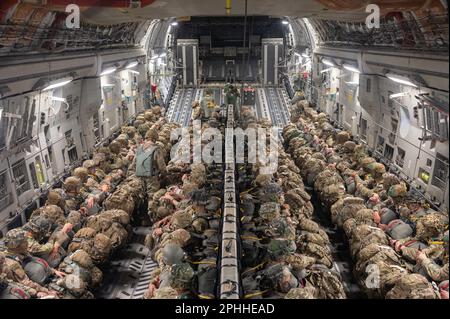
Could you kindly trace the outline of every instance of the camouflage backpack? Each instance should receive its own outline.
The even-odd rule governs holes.
[[[286,293],[292,288],[298,287],[299,283],[296,277],[292,273],[290,267],[287,266],[281,263],[275,263],[269,265],[264,269],[257,274],[261,275],[260,288],[263,290],[275,290]],[[289,275],[289,280],[285,282],[285,278]]]
[[[298,238],[299,242],[309,242],[314,243],[318,245],[323,246],[330,244],[330,243],[329,239],[327,235],[323,236],[323,234],[307,232],[303,230]]]
[[[355,266],[355,270],[356,274],[360,274],[365,272],[367,265],[372,264],[379,261],[384,261],[389,264],[394,265],[400,265],[400,257],[391,247],[374,243],[372,243],[363,248],[356,254],[357,258],[357,262]]]
[[[364,290],[369,297],[376,298],[384,298],[387,292],[392,289],[395,284],[399,279],[408,274],[408,272],[406,269],[399,266],[390,264],[384,261],[377,261],[370,264],[362,274],[361,272],[359,279],[360,285]]]
[[[119,223],[124,226],[128,225],[130,222],[130,216],[125,211],[118,209],[115,209],[111,210],[106,210],[99,215],[111,221]]]
[[[416,237],[421,240],[428,241],[438,237],[444,233],[446,227],[448,227],[448,217],[443,214],[437,212],[433,212],[426,215],[417,220],[416,227]]]
[[[118,209],[122,210],[126,212],[131,216],[134,211],[135,207],[135,203],[133,199],[128,192],[123,189],[124,188],[120,188],[117,190],[105,200],[104,205],[107,210],[111,210]]]
[[[332,270],[320,265],[314,265],[311,269],[307,279],[316,289],[318,293],[318,297],[321,299],[346,299],[346,295],[339,274]]]
[[[186,263],[180,263],[182,264],[177,264],[172,266],[171,269],[169,281],[170,286],[175,289],[190,289],[194,275],[194,271],[190,265]]]
[[[409,274],[404,276],[403,276],[397,281],[395,285],[386,295],[386,299],[441,299],[438,291],[434,289],[433,285],[423,276],[418,274]]]
[[[384,232],[380,231],[372,231],[372,232],[368,234],[362,238],[358,241],[352,241],[351,248],[351,252],[352,256],[356,255],[358,251],[367,246],[374,243],[386,246],[390,245],[389,244],[389,242],[388,238]]]
[[[335,216],[335,220],[337,225],[342,228],[344,222],[348,219],[351,218],[356,217],[358,211],[359,211],[366,208],[364,204],[362,199],[358,198],[352,198],[348,197],[344,199],[343,203],[343,207],[337,212],[337,216]]]
[[[92,245],[82,245],[82,248],[88,252],[91,258],[95,264],[100,264],[105,263],[108,259],[110,255],[112,247],[111,240],[105,235],[100,233],[95,236],[94,240]]]
[[[302,253],[307,255],[316,259],[316,263],[324,265],[331,268],[333,264],[333,261],[329,247],[325,245],[324,246],[315,244],[316,243],[302,243],[299,249]]]
[[[275,260],[281,256],[291,254],[295,252],[297,248],[295,242],[291,240],[281,239],[272,239],[269,243],[267,249],[268,252],[271,258]]]
[[[271,221],[280,217],[280,206],[278,203],[272,202],[268,202],[261,205],[259,211],[259,217],[266,221]]]
[[[101,232],[110,239],[112,249],[117,249],[124,246],[126,244],[128,237],[128,233],[125,229],[120,223],[114,222],[113,222],[110,227],[106,230]]]

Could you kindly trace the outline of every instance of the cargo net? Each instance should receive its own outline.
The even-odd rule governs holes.
[[[272,174],[261,173],[259,163],[249,163],[247,157],[250,146],[245,144],[245,164],[237,164],[238,188],[240,195],[240,221],[242,254],[241,259],[241,279],[244,299],[278,298],[293,299],[345,299],[346,295],[339,273],[334,267],[330,242],[327,234],[321,226],[313,220],[315,212],[301,177],[299,169],[281,144],[277,145],[279,155],[277,170]],[[241,125],[242,129],[253,128],[271,128],[271,124],[266,120],[256,121],[250,109],[245,109],[241,116]],[[271,136],[267,135],[267,148]]]
[[[336,129],[329,123],[326,114],[317,112],[310,107],[307,100],[295,102],[291,109],[291,124],[286,126],[283,131],[284,142],[306,185],[313,188],[324,209],[330,216],[332,223],[345,234],[354,263],[353,271],[362,290],[371,298],[403,299],[408,298],[428,298],[433,299],[448,298],[448,214],[434,211],[408,188],[404,181],[388,171],[385,166],[368,155],[364,145],[359,145],[354,142],[350,133]]]
[[[81,23],[80,28],[76,28],[69,29],[66,25],[66,19],[69,13],[53,11],[47,8],[41,8],[29,3],[20,3],[4,14],[0,10],[0,55],[14,54],[28,52],[42,53],[105,48],[113,46],[124,47],[134,46],[137,42],[135,35],[147,22],[138,22],[124,23],[104,26],[100,26]]]
[[[343,46],[362,46],[417,50],[436,51],[448,52],[448,14],[443,12],[431,13],[393,12],[381,18],[380,23],[380,28],[368,29],[364,22],[352,22],[312,19],[309,20],[316,30],[322,45]]]

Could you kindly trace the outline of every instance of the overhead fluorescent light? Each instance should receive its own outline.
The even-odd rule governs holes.
[[[334,68],[331,67],[326,69],[325,69],[320,72],[320,73],[324,73],[332,70]]]
[[[346,64],[344,64],[343,67],[347,70],[352,71],[350,72],[360,73],[359,69],[356,68],[356,67]]]
[[[282,20],[282,24],[284,25],[288,25],[290,23],[286,20]]]
[[[412,82],[409,78],[400,76],[398,75],[390,74],[386,74],[386,77],[395,82],[406,85],[414,87],[417,87],[417,85]]]
[[[161,58],[165,57],[167,54],[165,53],[160,54],[158,57]]]
[[[303,56],[297,52],[296,52],[293,54],[299,57]]]
[[[176,26],[179,24],[177,23],[179,22],[175,21],[171,23],[171,26]]]
[[[131,73],[139,75],[140,73],[140,72],[132,70],[129,70],[130,73],[131,71]]]
[[[69,110],[70,106],[68,103],[66,98],[64,98],[52,96],[51,99],[54,101],[60,102],[66,105],[65,109],[64,109],[66,113]],[[59,107],[56,111],[53,107],[53,109],[55,116],[58,112],[59,113],[60,108]]]
[[[52,96],[52,98],[51,98],[53,101],[66,102],[68,101],[64,98]]]
[[[359,82],[357,81],[352,81],[350,82],[345,82],[346,84],[351,85],[359,85]]]
[[[309,55],[305,53],[304,53],[300,56],[307,58],[309,58]]]
[[[139,63],[138,61],[132,61],[134,62],[129,62],[131,63],[127,64],[125,68],[128,69],[136,67]]]
[[[101,76],[108,75],[113,73],[118,69],[115,67],[109,67],[111,68],[106,68],[105,71],[104,69],[100,75]]]
[[[56,81],[51,82],[48,86],[43,89],[42,91],[45,91],[57,88],[64,86],[73,81],[73,77],[69,78],[60,79]]]
[[[333,62],[329,60],[325,59],[323,59],[322,62],[324,64],[332,67],[335,66]]]
[[[391,99],[393,99],[405,96],[409,94],[408,92],[404,92],[400,93],[392,94],[388,97]]]

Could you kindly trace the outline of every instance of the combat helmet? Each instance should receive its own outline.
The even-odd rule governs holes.
[[[114,140],[118,142],[123,146],[121,147],[126,147],[128,143],[128,137],[127,135],[122,133],[122,134],[119,135],[119,136]]]
[[[213,196],[207,200],[206,210],[211,212],[215,212],[219,209],[221,204],[221,200],[219,197]]]
[[[94,161],[92,160],[87,160],[83,162],[83,167],[89,170],[89,169],[97,167],[96,166],[96,165]]]
[[[24,225],[24,230],[29,230],[38,235],[43,236],[47,234],[48,234],[51,229],[52,225],[51,221],[47,218],[43,216],[38,216],[36,217],[31,219],[28,223]]]
[[[172,216],[172,225],[176,228],[185,228],[191,225],[192,220],[192,216],[190,211],[186,209],[184,210],[180,210],[175,212]]]
[[[99,165],[104,162],[107,161],[107,157],[105,153],[101,152],[102,153],[98,153],[94,154],[93,159],[94,163],[97,165]]]
[[[64,189],[69,192],[78,192],[78,190],[81,186],[81,182],[79,178],[72,176],[67,178],[66,178],[63,184]]]
[[[153,128],[148,129],[145,135],[145,139],[155,142],[157,141],[159,136],[158,132],[155,128],[151,127]]]
[[[60,193],[54,190],[53,190],[48,193],[46,203],[44,204],[49,205],[56,205],[62,208],[64,208],[65,203]]]
[[[196,218],[192,223],[192,227],[196,233],[201,234],[209,227],[208,222],[205,218],[203,218],[199,217],[201,218]]]
[[[170,286],[174,288],[175,289],[190,289],[194,275],[194,271],[191,266],[187,263],[179,263],[181,264],[176,264],[172,266],[170,279],[169,280]]]
[[[206,205],[208,200],[208,197],[206,192],[204,188],[200,189],[197,189],[192,192],[189,194],[192,202],[198,205]]]
[[[23,229],[19,228],[15,228],[7,232],[4,239],[4,242],[7,248],[13,250],[19,248],[22,244],[27,242],[26,233]]]
[[[190,233],[186,230],[181,228],[179,229],[177,229],[171,233],[170,234],[169,236],[171,237],[171,242],[181,247],[183,247],[187,244],[191,237]]]
[[[78,167],[74,170],[73,175],[74,176],[80,179],[80,181],[85,182],[87,179],[89,175],[89,172],[88,168],[84,167]]]
[[[150,110],[146,111],[143,115],[145,120],[150,122],[151,121],[153,120],[153,112]]]
[[[110,151],[114,154],[116,154],[116,155],[120,153],[122,146],[118,141],[112,141],[109,146]]]
[[[135,126],[126,126],[122,128],[122,133],[126,134],[131,138],[133,138],[135,135],[137,131]]]

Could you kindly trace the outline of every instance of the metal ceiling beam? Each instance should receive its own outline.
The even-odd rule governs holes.
[[[71,4],[76,4],[80,7],[101,7],[122,8],[126,8],[135,7],[131,4],[139,2],[141,7],[145,7],[155,2],[157,0],[142,0],[138,1],[128,0],[79,0],[75,1],[71,0],[44,0],[46,6],[67,6]]]

